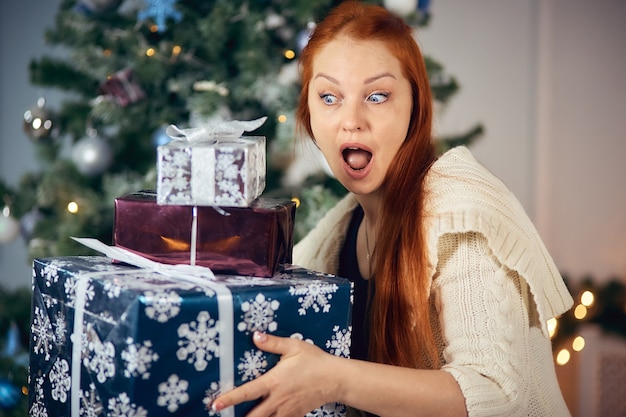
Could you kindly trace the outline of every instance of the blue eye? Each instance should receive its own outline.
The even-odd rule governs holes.
[[[375,103],[380,103],[385,102],[388,98],[388,94],[386,93],[374,93],[367,97],[367,101],[369,101]]]
[[[320,94],[320,97],[325,104],[330,105],[335,103],[338,101],[337,97],[331,94],[327,93],[325,94]]]

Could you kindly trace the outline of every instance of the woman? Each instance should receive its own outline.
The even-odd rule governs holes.
[[[303,85],[297,116],[299,125],[322,151],[335,176],[350,191],[294,249],[294,263],[313,269],[348,277],[355,282],[352,359],[338,358],[304,342],[258,333],[253,338],[260,349],[282,355],[279,364],[264,375],[217,398],[211,407],[217,411],[244,401],[262,399],[248,416],[301,416],[324,403],[336,401],[363,412],[381,416],[448,415],[493,416],[569,416],[556,379],[545,321],[571,308],[572,300],[555,266],[522,207],[499,180],[477,163],[465,147],[453,149],[437,159],[432,139],[432,100],[424,62],[409,26],[382,8],[348,1],[335,8],[315,30],[300,59]]]

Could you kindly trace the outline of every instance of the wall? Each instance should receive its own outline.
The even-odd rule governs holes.
[[[619,0],[472,0],[432,0],[432,23],[418,35],[425,53],[440,61],[459,82],[462,88],[439,117],[438,128],[441,133],[461,132],[479,122],[484,124],[487,133],[471,147],[477,158],[509,185],[532,217],[559,267],[575,281],[588,272],[601,280],[612,274],[626,274],[626,219],[622,207],[626,206],[626,191],[622,183],[626,177],[626,165],[621,160],[626,154],[624,101],[626,96],[626,53],[622,40],[626,39],[626,3]],[[21,129],[22,114],[43,94],[52,108],[59,99],[55,91],[40,91],[28,83],[28,61],[44,53],[43,28],[51,26],[60,0],[22,0],[18,2],[1,1],[0,14],[0,177],[14,185],[24,172],[38,169],[32,145]],[[0,282],[9,286],[29,285],[31,275],[22,238],[0,246]]]
[[[475,0],[468,2],[457,0],[434,0],[432,4],[432,23],[419,35],[424,51],[440,61],[450,73],[458,78],[462,88],[439,118],[439,130],[443,133],[459,131],[481,120],[488,131],[472,148],[477,158],[503,180],[519,198],[533,220],[560,269],[574,282],[589,274],[599,281],[626,274],[626,217],[623,208],[626,204],[626,165],[622,161],[626,154],[626,49],[623,44],[626,37],[626,2],[619,0],[600,0],[592,2],[583,0]]]
[[[50,46],[44,43],[44,30],[54,24],[54,17],[61,0],[22,0],[18,1],[0,0],[0,178],[12,186],[17,185],[21,176],[27,172],[37,171],[39,168],[33,145],[22,129],[23,114],[28,109],[34,106],[41,95],[47,99],[47,107],[53,109],[59,102],[61,96],[59,92],[30,85],[29,81],[28,66],[31,59],[42,56]],[[0,283],[9,289],[30,284],[31,272],[24,241],[21,236],[9,243],[0,244]]]

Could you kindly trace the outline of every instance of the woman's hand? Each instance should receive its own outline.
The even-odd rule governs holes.
[[[312,344],[295,339],[273,336],[257,331],[253,336],[254,343],[260,350],[281,355],[280,360],[275,367],[259,377],[224,394],[215,399],[211,406],[214,411],[220,411],[226,408],[243,402],[261,399],[263,400],[246,416],[251,417],[302,417],[312,410],[324,404],[335,400],[337,389],[337,378],[333,378],[333,365],[336,361],[341,359],[324,351]]]

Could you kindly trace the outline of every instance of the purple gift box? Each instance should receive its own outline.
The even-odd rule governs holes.
[[[253,201],[249,207],[217,207],[205,206],[161,205],[156,202],[156,193],[152,191],[142,191],[119,197],[115,201],[114,245],[124,248],[152,260],[169,264],[194,264],[208,267],[217,273],[234,274],[262,277],[271,277],[285,265],[292,262],[293,232],[295,216],[295,202],[288,200],[261,197]]]

